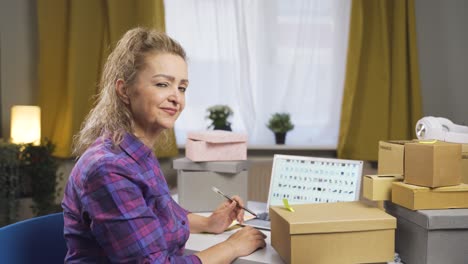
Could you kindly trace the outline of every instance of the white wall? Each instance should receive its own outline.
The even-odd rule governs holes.
[[[468,125],[468,31],[466,27],[468,23],[468,1],[464,0],[416,0],[416,16],[421,82],[423,101],[423,109],[424,115],[447,117],[456,123]]]
[[[37,90],[36,63],[37,59],[36,14],[35,0],[0,0],[0,107],[0,116],[1,124],[0,137],[9,138],[10,134],[10,109],[12,105],[24,104],[28,105],[33,104],[37,104]]]

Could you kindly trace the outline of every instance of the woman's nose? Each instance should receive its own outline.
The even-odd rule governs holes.
[[[173,90],[173,91],[168,98],[170,102],[173,102],[174,104],[178,104],[180,103],[181,95],[178,89],[178,88],[174,89]]]

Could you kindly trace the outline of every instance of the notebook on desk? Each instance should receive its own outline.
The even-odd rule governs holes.
[[[265,212],[257,214],[257,217],[243,222],[247,225],[262,229],[270,230],[270,224],[268,210],[269,206],[283,206],[283,198],[287,199],[290,205],[313,203],[326,203],[348,201],[355,201],[359,200],[361,182],[363,165],[363,161],[339,159],[311,157],[288,155],[274,155],[270,182],[269,193]]]

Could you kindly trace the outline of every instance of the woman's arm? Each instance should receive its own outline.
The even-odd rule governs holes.
[[[199,257],[202,263],[229,263],[239,257],[248,255],[257,249],[265,247],[265,235],[261,232],[251,227],[244,227],[239,231],[230,236],[227,240],[195,254]],[[243,210],[236,207],[237,203],[242,206],[244,206],[241,198],[237,196],[232,197],[235,201],[231,203],[227,201],[220,205],[209,217],[205,217],[194,214],[188,214],[188,217],[190,225],[190,232],[193,233],[207,232],[212,233],[223,233],[229,225],[236,219],[242,223],[243,219]]]
[[[244,214],[243,210],[236,206],[238,204],[244,206],[242,199],[238,196],[232,196],[233,202],[226,201],[219,206],[209,217],[202,216],[191,213],[187,215],[190,225],[190,233],[200,233],[204,232],[213,233],[222,233],[231,225],[233,221],[237,219],[237,221],[241,223],[243,222]]]
[[[209,230],[209,224],[208,217],[202,216],[195,214],[191,213],[187,215],[190,225],[190,233],[200,233],[207,232],[211,233]]]
[[[266,236],[258,230],[249,226],[243,228],[232,235],[225,241],[221,243],[215,245],[205,250],[204,250],[194,254],[198,256],[202,263],[230,263],[236,259],[236,258],[249,255],[256,250],[260,248],[264,248],[266,245],[265,240]]]

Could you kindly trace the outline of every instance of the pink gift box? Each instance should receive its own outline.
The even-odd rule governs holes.
[[[243,134],[220,130],[211,130],[209,131],[189,132],[186,144],[186,157],[193,161],[219,161],[242,160],[247,160],[247,135]]]

